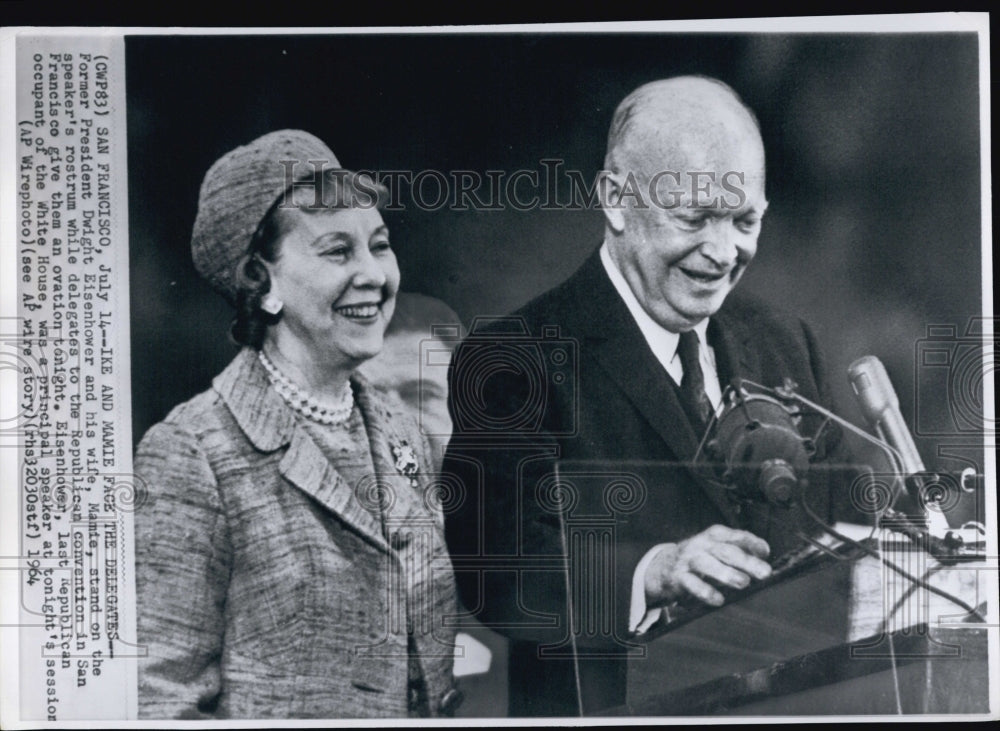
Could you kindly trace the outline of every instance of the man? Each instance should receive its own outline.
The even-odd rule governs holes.
[[[687,469],[725,385],[738,375],[772,387],[792,378],[805,398],[828,403],[823,370],[811,331],[799,319],[777,314],[762,305],[729,297],[755,253],[766,202],[764,148],[754,116],[727,85],[706,77],[679,77],[643,85],[620,103],[612,123],[599,193],[606,223],[603,243],[567,281],[515,312],[515,318],[476,332],[456,351],[452,362],[449,404],[456,427],[443,470],[459,478],[466,499],[447,515],[447,535],[464,604],[481,620],[512,638],[510,662],[511,715],[579,715],[624,703],[629,639],[658,622],[676,603],[722,604],[724,589],[740,589],[771,574],[769,562],[798,546],[801,517],[792,511],[777,517],[768,507],[737,505],[719,488]],[[611,517],[603,525],[611,547],[582,565],[568,528]],[[518,342],[537,338],[538,363],[518,362]],[[564,375],[551,375],[552,362],[566,362],[566,354],[576,361]],[[548,357],[555,342],[565,342],[564,356]],[[816,509],[828,511],[822,494]],[[584,460],[597,471],[577,468]]]

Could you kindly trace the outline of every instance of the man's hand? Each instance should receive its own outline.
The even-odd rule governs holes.
[[[712,584],[741,589],[747,587],[752,579],[763,579],[771,574],[771,567],[764,559],[769,555],[770,549],[766,541],[751,533],[717,524],[677,544],[665,544],[663,548],[653,559],[646,571],[644,582],[647,606],[657,606],[692,596],[705,603],[720,607],[724,602],[724,597]]]

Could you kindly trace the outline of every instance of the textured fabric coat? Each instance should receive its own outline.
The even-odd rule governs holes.
[[[148,493],[136,513],[136,561],[139,640],[149,653],[139,661],[139,709],[144,718],[406,717],[408,713],[408,627],[414,638],[431,714],[449,711],[453,701],[453,638],[448,620],[456,611],[452,570],[444,544],[441,508],[431,482],[431,456],[412,418],[358,375],[351,382],[367,430],[376,476],[353,489],[338,474],[270,383],[255,351],[245,348],[205,392],[178,407],[148,431],[137,449],[135,471]],[[419,470],[414,485],[409,477],[413,460],[398,460],[408,444]]]
[[[442,471],[463,485],[468,499],[447,517],[447,536],[462,599],[482,622],[511,637],[510,706],[512,715],[578,715],[625,703],[627,653],[636,648],[627,629],[633,573],[642,555],[656,543],[680,541],[716,523],[753,531],[768,541],[775,559],[803,545],[796,531],[813,529],[798,511],[732,503],[725,489],[704,481],[682,464],[693,460],[700,441],[683,410],[676,386],[657,360],[594,252],[571,278],[514,313],[514,319],[496,322],[466,338],[453,357],[449,398],[455,428]],[[722,385],[737,375],[773,388],[792,378],[805,398],[828,404],[825,370],[812,333],[800,319],[732,295],[708,324]],[[832,513],[827,488],[818,477],[810,481],[809,503],[824,517]]]

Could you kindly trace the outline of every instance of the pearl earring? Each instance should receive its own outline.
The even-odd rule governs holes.
[[[283,302],[277,297],[269,292],[263,298],[260,304],[260,309],[270,315],[275,316],[280,312],[283,306]]]

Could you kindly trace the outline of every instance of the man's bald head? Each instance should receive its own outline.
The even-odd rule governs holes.
[[[624,174],[632,172],[643,177],[657,170],[707,170],[712,157],[726,156],[735,147],[741,148],[749,164],[758,162],[763,171],[763,149],[756,117],[730,86],[716,79],[698,76],[682,76],[648,83],[636,89],[618,105],[611,126],[605,162],[605,169]]]
[[[685,76],[653,82],[636,89],[617,108],[612,125],[601,190],[602,209],[605,216],[605,243],[609,256],[648,315],[663,328],[682,333],[715,314],[756,253],[762,217],[767,207],[764,185],[764,149],[756,119],[730,87],[712,78]]]

